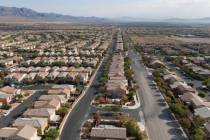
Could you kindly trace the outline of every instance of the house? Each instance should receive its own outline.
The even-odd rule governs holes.
[[[3,92],[0,91],[0,103],[4,104],[8,104],[12,101],[13,95],[11,94],[7,94]]]
[[[41,96],[40,96],[38,100],[43,101],[48,101],[54,99],[58,100],[62,103],[65,103],[67,100],[64,95],[43,95]]]
[[[119,81],[118,83],[107,83],[106,86],[107,95],[114,99],[120,99],[125,95],[129,92],[128,91],[126,85],[122,82]]]
[[[193,94],[195,93],[187,92],[185,93],[181,96],[180,95],[180,99],[184,102],[188,103],[192,101],[192,98],[194,98]]]
[[[110,140],[108,139],[113,140],[127,140],[126,128],[105,128],[93,127],[91,130],[90,139],[93,140]]]
[[[27,75],[27,76],[23,79],[27,81],[30,80],[34,80],[36,78],[37,74],[38,73],[32,72],[28,74]]]
[[[120,99],[128,93],[127,86],[128,86],[128,82],[125,76],[124,75],[124,60],[122,56],[122,55],[118,54],[120,55],[114,55],[112,59],[112,63],[109,69],[108,77],[109,79],[106,85],[106,89],[107,93],[106,93],[110,98],[115,99]]]
[[[57,71],[62,72],[67,72],[68,68],[69,67],[64,67],[66,66],[59,68],[59,70]]]
[[[41,79],[41,80],[46,78],[49,73],[50,72],[39,72],[38,74],[37,72],[36,79]]]
[[[127,94],[127,89],[125,87],[121,86],[114,86],[108,85],[106,89],[107,90],[107,94],[110,98],[115,99],[120,99],[125,95]]]
[[[26,118],[38,117],[43,118],[48,118],[49,121],[57,121],[57,120],[56,116],[57,117],[55,113],[56,110],[54,109],[45,108],[41,108],[39,109],[28,109],[24,112],[23,116]]]
[[[126,79],[124,75],[124,71],[118,71],[116,72],[109,72],[108,76],[110,80],[111,79],[114,77],[122,77]]]
[[[0,140],[9,140],[13,138],[14,138],[18,131],[18,128],[4,127],[6,128],[1,128],[0,131]]]
[[[0,140],[41,140],[41,137],[38,137],[37,133],[37,129],[29,125],[25,125],[25,126],[18,128],[13,127],[9,127],[1,128],[0,131]]]
[[[83,73],[78,73],[77,77],[80,79],[80,82],[85,83],[87,83],[89,78],[89,76],[87,72],[81,72]]]
[[[41,67],[39,70],[39,72],[47,72],[52,68],[48,66],[46,67]]]
[[[48,79],[52,80],[56,79],[56,78],[59,74],[61,72],[56,71],[52,71],[52,73],[51,71],[47,77]]]
[[[26,125],[29,125],[37,129],[39,135],[43,135],[46,128],[47,128],[48,124],[48,119],[46,118],[19,118],[15,120],[13,124],[14,127],[22,127]]]
[[[0,66],[7,67],[12,66],[14,63],[13,59],[7,59],[5,60],[0,60]]]
[[[52,88],[48,90],[47,94],[50,95],[64,95],[67,99],[71,96],[70,95],[71,90],[67,88]]]
[[[190,92],[185,92],[184,94],[180,96],[180,99],[186,103],[191,105],[195,108],[197,108],[205,106],[203,101],[197,94]]]
[[[27,74],[25,73],[13,73],[9,74],[9,75],[5,77],[5,81],[9,83],[17,83],[17,84],[21,83],[24,78],[25,78]]]
[[[91,67],[84,68],[84,67],[77,68],[73,67],[70,67],[70,69],[69,67],[67,71],[69,72],[82,73],[82,72],[87,73],[90,75],[92,74],[93,70]]]
[[[78,74],[77,72],[69,72],[67,76],[67,78],[68,78],[72,81],[74,81],[76,78]]]
[[[3,86],[5,87],[0,88],[0,91],[5,92],[3,93],[14,95],[21,94],[21,90],[20,89],[16,89],[13,87],[7,86]]]
[[[191,92],[195,93],[196,92],[195,89],[193,89],[190,85],[189,87],[186,83],[178,81],[176,82],[174,82],[174,83],[170,85],[170,88],[176,92],[174,93],[181,94],[182,94],[186,92]]]
[[[66,78],[68,74],[68,72],[60,72],[57,76],[57,78],[62,78],[60,79],[65,78]]]
[[[56,99],[51,99],[53,100],[43,101],[39,101],[39,100],[34,102],[34,108],[38,109],[39,108],[48,108],[58,110],[61,106],[61,105],[60,101]]]
[[[67,85],[63,84],[65,85],[56,85],[52,86],[52,89],[58,89],[63,88],[61,89],[65,88],[69,89],[71,93],[75,93],[76,91],[76,86],[72,85]]]
[[[210,108],[208,107],[201,107],[194,110],[195,113],[193,114],[201,116],[202,118],[209,119],[210,117]]]
[[[174,83],[178,81],[182,81],[181,80],[177,75],[170,73],[171,74],[164,75],[163,79],[164,79],[169,85]]]
[[[27,140],[39,140],[42,138],[38,137],[37,133],[37,129],[29,125],[25,125],[25,126],[20,129],[20,130],[16,135],[16,139]]]
[[[198,96],[194,96],[191,100],[191,103],[194,108],[204,107],[202,106],[204,106],[203,102],[204,103]]]
[[[150,66],[154,68],[158,68],[165,67],[165,64],[159,60],[153,60],[150,64]]]

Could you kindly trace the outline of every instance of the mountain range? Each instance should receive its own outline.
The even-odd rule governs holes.
[[[32,10],[33,9],[24,8],[10,7],[0,6],[0,22],[3,21],[3,22],[10,21],[46,21],[55,21],[72,22],[102,22],[106,20],[107,19],[102,18],[92,17],[80,17],[68,15],[64,15],[55,13],[43,13]]]
[[[0,6],[0,22],[14,22],[19,21],[24,22],[29,21],[38,22],[36,21],[49,22],[69,22],[92,23],[96,23],[101,22],[99,23],[110,22],[143,22],[147,21],[152,22],[169,22],[188,23],[210,23],[210,17],[201,18],[187,19],[181,18],[177,18],[161,19],[163,20],[157,19],[135,18],[131,17],[124,17],[110,18],[90,17],[82,17],[67,15],[60,14],[54,13],[44,13],[35,11],[31,9],[25,8],[10,7]]]

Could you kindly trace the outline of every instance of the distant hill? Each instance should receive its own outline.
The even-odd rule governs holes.
[[[69,15],[65,15],[53,13],[43,13],[32,10],[33,9],[24,8],[10,7],[0,6],[0,22],[8,22],[6,21],[12,22],[14,18],[14,21],[56,21],[73,22],[102,22],[107,20],[103,18],[91,17],[78,17]]]
[[[181,18],[172,18],[164,20],[166,22],[173,22],[188,23],[210,23],[210,17],[206,17],[204,18],[193,18],[189,19]]]

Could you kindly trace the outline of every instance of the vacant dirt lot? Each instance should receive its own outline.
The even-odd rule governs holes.
[[[181,40],[178,40],[171,38],[163,36],[150,36],[140,37],[136,35],[132,35],[131,38],[135,43],[146,44],[178,44],[182,42]]]
[[[188,43],[206,43],[210,44],[210,38],[184,38],[176,37],[172,37],[172,39],[179,41],[185,42]]]

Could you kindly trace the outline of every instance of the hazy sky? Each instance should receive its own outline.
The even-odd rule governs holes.
[[[191,18],[206,17],[210,17],[210,0],[0,0],[0,5],[7,6],[24,7],[31,8],[38,11],[45,12],[53,12],[71,15],[80,16],[89,16],[110,17],[116,17],[127,16],[143,18],[176,18],[174,17],[183,18]]]

